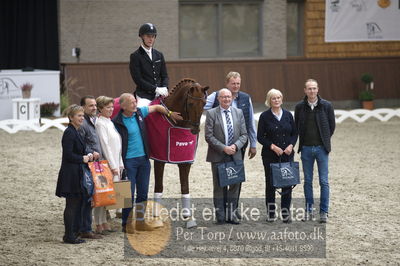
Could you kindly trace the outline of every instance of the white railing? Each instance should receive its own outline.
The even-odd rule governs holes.
[[[39,125],[38,120],[17,120],[13,119],[5,120],[0,121],[0,128],[11,134],[13,134],[21,130],[32,130],[36,132],[40,133],[52,127],[56,127],[62,131],[64,131],[66,127],[65,125],[68,124],[68,118],[64,117],[63,118],[53,119],[48,119],[42,118]],[[340,123],[347,119],[352,119],[357,122],[362,123],[371,118],[375,118],[383,122],[387,121],[394,117],[400,117],[400,109],[394,109],[382,108],[380,109],[371,110],[361,109],[357,109],[348,111],[344,110],[335,110],[336,123]],[[261,112],[254,114],[255,121],[258,121],[261,114]],[[204,114],[201,118],[201,123],[204,123],[206,118]]]
[[[371,110],[361,109],[357,109],[348,111],[342,110],[335,110],[335,115],[337,124],[338,123],[340,123],[349,118],[350,118],[360,123],[362,123],[369,119],[369,118],[373,117],[383,122],[385,122],[392,118],[396,116],[400,118],[400,109],[395,109],[381,108],[379,109]]]
[[[38,119],[28,120],[18,120],[14,119],[4,120],[0,121],[0,128],[11,134],[15,133],[22,130],[32,130],[39,133],[43,132],[49,128],[55,127],[63,131],[67,128],[64,124],[69,124],[69,119],[65,117],[62,118],[52,119],[41,118],[39,123]]]

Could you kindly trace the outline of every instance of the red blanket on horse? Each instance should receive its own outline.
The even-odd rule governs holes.
[[[174,126],[165,116],[157,112],[155,112],[148,115],[145,120],[150,150],[150,158],[159,161],[171,163],[191,163],[194,161],[197,145],[197,135],[193,135],[189,129]],[[149,105],[162,104],[160,99],[156,99]]]

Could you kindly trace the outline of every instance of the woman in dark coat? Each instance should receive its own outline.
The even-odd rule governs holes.
[[[79,229],[80,216],[82,201],[82,191],[81,180],[83,176],[82,164],[86,163],[91,160],[92,155],[85,155],[85,144],[77,130],[83,122],[84,118],[84,111],[82,107],[77,105],[71,105],[67,110],[67,115],[70,121],[70,122],[62,137],[62,162],[58,178],[56,192],[56,196],[66,198],[66,206],[64,212],[64,217],[65,233],[63,240],[65,243],[78,244],[85,242],[85,241],[76,237]]]
[[[268,222],[272,222],[276,219],[275,212],[275,189],[273,186],[271,174],[270,163],[278,163],[281,156],[281,162],[286,162],[293,161],[294,153],[294,147],[296,143],[298,135],[292,114],[288,111],[281,108],[283,97],[282,93],[278,90],[272,89],[267,93],[266,104],[270,108],[261,114],[258,125],[257,139],[263,146],[261,153],[265,172],[266,186],[266,202],[268,215],[267,220]],[[281,201],[282,217],[284,223],[291,223],[290,213],[291,195],[292,191],[291,187],[282,189],[282,197]]]

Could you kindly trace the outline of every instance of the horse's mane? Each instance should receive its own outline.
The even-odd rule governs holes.
[[[169,95],[171,96],[176,92],[178,91],[188,83],[195,83],[197,82],[193,79],[189,78],[185,78],[183,79],[174,87],[169,91]]]

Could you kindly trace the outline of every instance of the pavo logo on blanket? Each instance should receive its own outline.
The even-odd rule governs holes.
[[[280,169],[281,171],[282,180],[283,179],[289,179],[294,178],[292,171],[288,168],[284,167]]]
[[[227,178],[229,179],[236,178],[237,176],[237,171],[232,167],[228,167],[227,169],[226,167]]]
[[[176,146],[188,146],[193,145],[194,141],[184,142],[182,142],[176,141]]]

